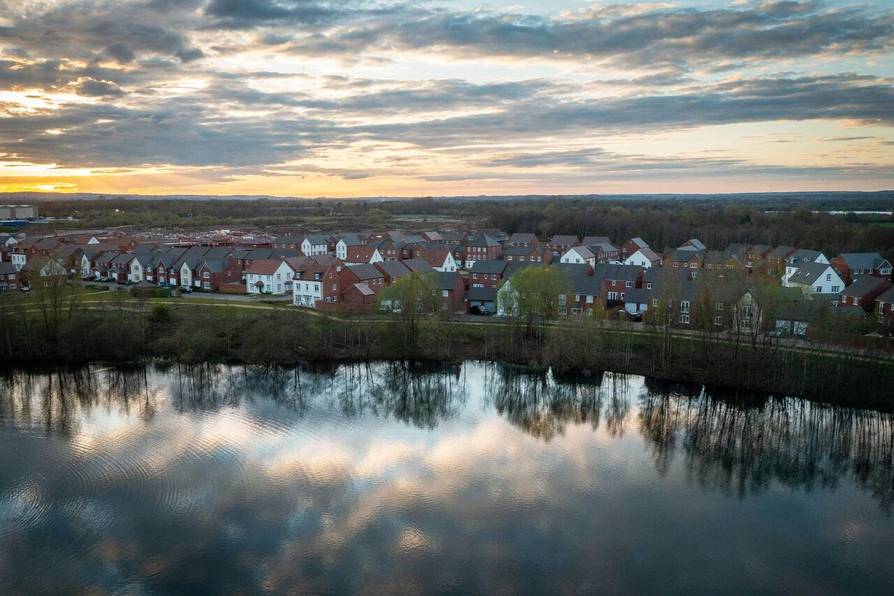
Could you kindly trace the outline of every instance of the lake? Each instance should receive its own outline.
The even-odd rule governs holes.
[[[491,363],[431,366],[380,363],[293,370],[218,366],[6,372],[0,376],[0,589],[2,593],[194,594],[243,593],[663,593],[889,593],[894,582],[894,415],[765,396],[719,394],[702,388],[610,373],[587,379],[557,379]]]

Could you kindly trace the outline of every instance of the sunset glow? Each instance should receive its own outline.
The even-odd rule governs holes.
[[[0,191],[307,196],[315,197],[575,193],[706,192],[885,189],[894,186],[894,10],[887,2],[825,0],[820,2],[698,1],[647,4],[573,0],[481,4],[461,0],[405,3],[352,0],[196,0],[60,1],[12,0],[0,6]]]

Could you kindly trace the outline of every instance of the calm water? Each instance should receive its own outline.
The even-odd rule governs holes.
[[[638,377],[608,374],[582,383],[517,374],[496,365],[471,364],[424,370],[389,364],[359,365],[321,371],[213,367],[129,370],[94,369],[43,374],[13,373],[0,378],[0,593],[397,593],[743,593],[890,593],[894,580],[894,416],[877,412],[819,406],[798,400],[715,396],[691,387],[667,386]]]

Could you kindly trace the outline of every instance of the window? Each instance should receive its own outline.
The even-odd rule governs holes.
[[[652,304],[653,308],[658,308],[659,304],[659,300],[657,298],[652,300]]]
[[[817,293],[822,293],[822,287],[820,286],[816,286],[815,291]]]
[[[721,316],[715,316],[714,319],[714,325],[717,326],[722,326],[723,324],[723,317]]]
[[[625,283],[625,287],[629,288],[633,287],[633,282],[631,281],[626,281]]]
[[[831,290],[833,293],[837,293],[840,292],[840,287],[838,286],[832,286]]]
[[[562,294],[561,293],[558,297],[558,303],[561,307],[566,305],[566,295]]]
[[[687,314],[681,314],[679,318],[679,322],[682,324],[689,324],[690,320],[689,319],[689,315]]]
[[[652,288],[652,282],[647,282],[646,287],[651,290]]]
[[[827,274],[826,277],[826,281],[831,281],[831,274]]]
[[[715,305],[715,310],[718,311],[723,311],[724,309],[724,303],[722,302],[716,302]]]
[[[680,306],[680,312],[683,313],[689,313],[690,306],[690,302],[688,301],[681,301]]]

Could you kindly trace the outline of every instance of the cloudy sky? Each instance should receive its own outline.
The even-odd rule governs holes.
[[[325,196],[679,192],[894,188],[894,4],[891,0],[770,2],[697,0],[659,3],[571,0],[484,2],[461,0],[0,0],[0,190]]]

